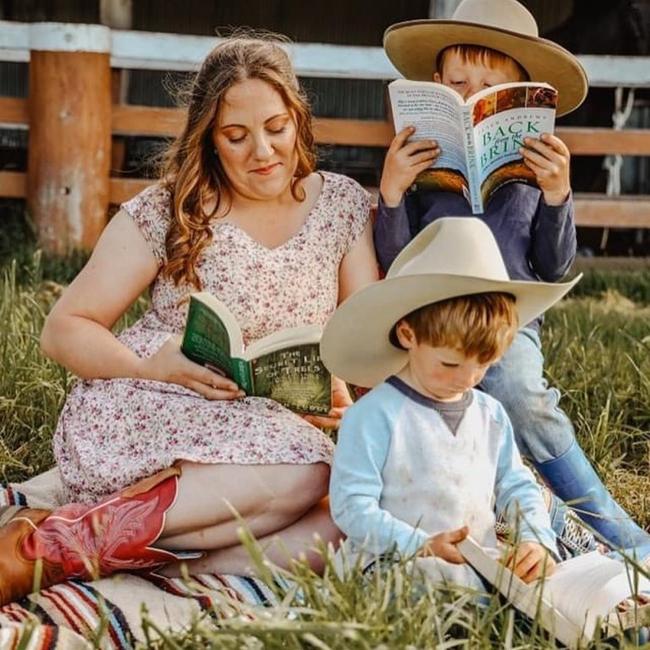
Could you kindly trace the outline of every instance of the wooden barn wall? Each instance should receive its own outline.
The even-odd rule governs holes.
[[[27,22],[38,22],[42,21],[63,22],[94,23],[99,22],[99,0],[0,0],[0,19]]]
[[[200,0],[190,0],[180,3],[173,0],[137,0],[133,5],[133,28],[157,31],[171,31],[207,35],[217,32],[226,34],[231,26],[246,26],[280,32],[297,41],[366,45],[379,45],[385,28],[394,22],[427,16],[430,0],[329,0],[325,1],[285,0],[248,0],[244,2],[207,2]]]

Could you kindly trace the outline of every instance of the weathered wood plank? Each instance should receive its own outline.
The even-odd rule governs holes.
[[[576,127],[559,127],[556,132],[566,143],[573,155],[598,155],[617,154],[635,156],[650,156],[650,129],[628,129],[617,131],[606,128]],[[112,110],[112,130],[115,135],[162,137],[174,137],[179,133],[184,122],[185,110],[180,108],[168,108],[115,104]],[[379,120],[357,120],[341,118],[316,118],[314,122],[316,141],[322,144],[387,147],[392,138],[394,129],[390,123]],[[27,100],[19,98],[0,97],[0,126],[26,128],[28,124]]]
[[[633,156],[650,156],[650,129],[632,129],[616,130],[605,128],[573,127],[559,127],[556,134],[566,143],[573,155],[600,155],[617,154]]]
[[[26,173],[22,172],[0,171],[0,197],[18,199],[26,197],[26,185],[27,187]]]
[[[138,69],[190,71],[197,69],[207,54],[221,40],[216,37],[127,30],[113,30],[111,36],[111,66]],[[341,78],[379,79],[390,80],[400,76],[380,46],[362,46],[310,43],[293,43],[286,46],[298,76]],[[628,56],[578,55],[579,60],[585,68],[591,86],[608,87],[650,87],[650,57]],[[29,62],[32,33],[36,28],[32,24],[10,21],[0,21],[0,60]],[[78,39],[83,38],[85,25],[55,23],[53,29],[67,38]]]
[[[109,181],[109,188],[110,204],[118,205],[128,200],[143,190],[154,182],[152,179],[127,179],[111,177]]]
[[[0,97],[0,128],[28,128],[29,120],[27,102],[24,98],[4,97]]]
[[[557,133],[567,144],[574,155],[599,155],[616,154],[637,156],[642,155],[650,155],[650,129],[630,129],[618,131],[606,128],[562,127],[557,129]],[[315,138],[318,143],[354,146],[364,146],[385,147],[389,145],[394,133],[392,124],[382,120],[359,120],[340,118],[315,118],[314,123]],[[134,106],[114,106],[113,113],[113,132],[125,135],[143,135],[173,137],[178,134],[182,126],[185,114],[183,109]]]
[[[609,197],[599,194],[585,194],[577,193],[575,199],[576,222],[578,226],[589,227],[638,228],[650,228],[650,196],[642,195],[631,195],[616,197]]]
[[[186,113],[184,109],[140,106],[121,104],[115,104],[112,108],[112,130],[115,135],[133,135],[164,137],[174,137],[179,134],[184,123]]]
[[[650,228],[650,196],[641,195],[635,196],[608,197],[600,194],[579,194],[575,196],[576,208],[576,221],[579,226],[586,227]],[[150,185],[153,181],[149,179],[132,179],[110,178],[110,204],[119,204],[129,199]],[[26,174],[21,172],[5,172],[0,172],[0,196],[10,198],[24,198],[26,194]]]

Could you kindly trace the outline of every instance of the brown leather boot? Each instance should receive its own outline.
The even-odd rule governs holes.
[[[176,498],[178,479],[181,469],[173,466],[139,482],[105,499],[97,505],[68,504],[53,511],[24,508],[17,511],[7,524],[0,529],[0,606],[18,599],[32,592],[33,588],[45,588],[71,578],[94,579],[107,576],[118,571],[149,569],[179,559],[177,554],[150,546],[162,533],[166,513]],[[40,583],[34,585],[37,563],[41,562]]]

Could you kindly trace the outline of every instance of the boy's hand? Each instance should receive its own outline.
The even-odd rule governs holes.
[[[545,132],[540,139],[530,138],[524,138],[525,147],[519,148],[525,163],[533,172],[537,182],[543,193],[545,202],[549,205],[554,206],[560,205],[566,201],[570,192],[570,153],[566,145],[559,138]]]
[[[464,564],[466,561],[455,545],[467,537],[469,530],[467,526],[463,527],[455,530],[437,534],[429,538],[425,544],[419,550],[417,555],[421,557],[428,557],[435,556],[454,564]]]
[[[517,547],[510,550],[502,560],[505,566],[509,568],[513,573],[527,583],[529,583],[542,577],[549,576],[554,572],[556,563],[546,548],[540,544],[533,542],[522,542]]]
[[[440,149],[436,141],[430,140],[415,141],[407,143],[407,139],[415,133],[415,127],[406,127],[395,136],[387,152],[380,182],[380,192],[384,202],[389,207],[396,207],[400,202],[404,193],[413,183],[417,175],[429,167],[440,154]]]

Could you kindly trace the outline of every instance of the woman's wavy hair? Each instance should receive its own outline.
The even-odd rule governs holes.
[[[232,197],[229,182],[214,149],[212,131],[226,93],[234,85],[247,79],[257,79],[267,82],[281,95],[295,122],[297,134],[296,147],[297,165],[291,187],[292,196],[299,201],[305,200],[304,192],[297,183],[314,171],[316,160],[312,127],[312,113],[306,96],[301,89],[281,38],[275,35],[249,36],[236,35],[217,45],[206,58],[188,90],[187,121],[182,133],[171,145],[164,155],[162,169],[163,182],[172,195],[172,222],[166,238],[167,261],[162,271],[164,276],[172,279],[177,286],[184,282],[200,290],[201,283],[196,271],[196,263],[202,251],[211,241],[210,222],[222,206],[229,207]],[[205,206],[209,199],[216,200],[214,207],[209,212]]]

